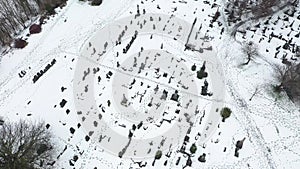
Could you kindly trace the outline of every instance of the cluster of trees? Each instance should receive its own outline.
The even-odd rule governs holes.
[[[40,169],[53,168],[54,161],[53,160],[54,150],[52,140],[53,137],[51,132],[46,128],[43,122],[41,122],[34,124],[24,121],[20,121],[15,123],[9,122],[4,122],[4,124],[0,125],[0,169]]]
[[[3,46],[8,45],[12,40],[14,35],[18,34],[21,30],[23,30],[31,24],[31,20],[35,17],[46,12],[49,14],[53,14],[54,13],[54,9],[62,4],[63,4],[68,0],[12,0],[1,0],[0,3],[0,45]]]

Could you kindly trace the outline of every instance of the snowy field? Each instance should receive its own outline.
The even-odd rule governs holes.
[[[286,45],[284,40],[291,40],[295,44],[300,44],[299,36],[300,28],[300,12],[298,8],[295,16],[289,16],[283,12],[279,12],[267,19],[271,24],[264,26],[263,21],[256,24],[255,28],[247,29],[244,34],[237,33],[236,41],[226,32],[231,28],[223,22],[216,22],[210,27],[213,14],[222,9],[222,1],[178,0],[107,0],[98,8],[76,0],[69,0],[66,7],[57,10],[57,15],[53,16],[43,25],[41,33],[28,37],[28,45],[23,49],[13,49],[3,56],[0,65],[0,114],[5,121],[23,119],[31,121],[44,120],[49,128],[56,134],[57,160],[53,168],[109,169],[168,168],[172,169],[187,168],[209,168],[300,169],[300,110],[285,96],[278,100],[273,96],[270,85],[276,83],[273,73],[272,63],[280,63],[284,54],[288,60],[295,59],[289,51],[277,47]],[[241,51],[241,42],[252,41],[259,46],[259,56],[247,66],[240,66],[246,60]],[[221,122],[220,109],[225,106],[230,107],[234,113],[225,122]],[[205,65],[208,77],[199,80],[196,72]],[[235,157],[236,142],[244,139],[244,145],[239,151],[239,157]],[[196,154],[186,155],[193,143],[197,146]],[[155,154],[158,150],[162,150],[162,157],[153,163]],[[271,34],[282,35],[281,39],[274,37],[270,40]],[[36,78],[41,69],[46,72],[40,77]],[[188,50],[186,46],[192,46],[196,51]],[[207,88],[207,92],[202,92],[203,88]],[[24,36],[29,31],[25,29]],[[196,70],[191,69],[196,65]]]

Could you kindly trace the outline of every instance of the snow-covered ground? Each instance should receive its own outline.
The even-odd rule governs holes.
[[[40,34],[32,35],[28,38],[29,44],[24,49],[14,50],[3,56],[0,66],[0,116],[3,116],[5,121],[22,119],[31,120],[45,120],[57,137],[57,153],[61,154],[57,160],[54,168],[96,168],[101,169],[134,168],[183,168],[189,160],[188,156],[178,150],[186,143],[186,153],[194,142],[197,146],[197,152],[191,156],[192,166],[187,168],[291,168],[298,169],[300,165],[300,110],[285,97],[275,100],[269,85],[275,83],[271,63],[281,63],[280,59],[274,57],[277,45],[285,45],[277,38],[267,42],[271,32],[282,35],[286,39],[296,35],[299,30],[300,21],[297,16],[288,18],[295,21],[292,30],[284,27],[289,22],[281,21],[275,22],[278,17],[284,18],[285,14],[280,12],[273,16],[270,22],[274,23],[264,34],[261,26],[256,32],[248,30],[245,36],[259,46],[260,55],[255,61],[244,67],[239,66],[245,59],[241,51],[241,45],[227,34],[225,25],[210,27],[211,18],[219,8],[207,1],[125,0],[114,0],[104,1],[100,7],[94,7],[76,0],[69,0],[67,6],[57,10],[58,14],[48,20]],[[196,78],[196,72],[190,69],[194,63],[199,71],[205,60],[207,64],[208,78],[208,91],[213,93],[213,96],[204,96],[200,94],[204,81]],[[124,55],[123,50],[130,41],[135,33],[126,33],[121,45],[115,45],[120,33],[124,30],[138,29],[140,33],[134,41],[128,52]],[[198,47],[208,43],[213,49],[212,55],[208,49],[201,54],[197,51],[184,50],[187,36],[191,33],[190,43]],[[222,123],[218,110],[224,106],[230,107],[234,113]],[[33,77],[55,59],[56,63],[33,84]],[[239,157],[234,156],[236,142],[245,138],[243,147],[239,152]],[[159,149],[163,150],[163,157],[152,166],[155,153]],[[178,90],[180,106],[169,98]],[[150,24],[153,31],[144,32],[140,26]],[[206,162],[199,162],[198,157],[206,153]],[[162,98],[163,90],[169,91],[165,102]],[[132,130],[133,124],[139,128],[140,121],[145,122],[140,129]],[[118,155],[127,144],[128,146],[121,159]],[[145,62],[145,68],[138,74],[138,68]],[[147,108],[151,98],[153,98],[153,108]],[[238,34],[237,40],[244,41],[243,36]],[[185,134],[190,137],[188,142],[184,142]],[[129,132],[133,132],[132,139],[127,137]],[[299,38],[294,38],[293,42],[299,44]],[[134,67],[134,58],[137,58],[137,67]],[[155,102],[161,108],[154,110]],[[77,161],[72,160],[74,156],[80,157]],[[157,85],[159,88],[157,93],[153,92]],[[180,114],[173,113],[180,108]],[[150,16],[163,16],[155,17],[152,22]],[[194,28],[190,31],[196,17]],[[287,53],[281,49],[280,54]],[[255,92],[257,87],[257,93],[249,100]],[[215,4],[223,4],[219,0]],[[103,142],[99,142],[99,138],[103,138]],[[190,87],[186,90],[184,84]],[[123,98],[125,92],[126,103]],[[142,16],[136,16],[138,12]],[[162,117],[164,122],[160,124]],[[225,32],[221,33],[224,27]]]

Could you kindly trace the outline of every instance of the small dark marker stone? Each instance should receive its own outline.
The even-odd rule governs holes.
[[[63,100],[60,102],[60,107],[62,108],[66,105],[67,101],[65,99],[61,99]]]
[[[98,122],[96,121],[93,122],[95,128],[96,127],[98,126]]]
[[[204,153],[198,158],[198,162],[199,161],[203,163],[206,162],[206,158],[205,160],[206,154]]]
[[[69,160],[69,164],[70,166],[74,166],[74,162],[73,164],[71,160]]]
[[[69,108],[68,110],[67,108],[66,113],[69,114],[70,112]]]
[[[168,161],[167,160],[164,162],[164,166],[166,166]]]
[[[68,88],[63,87],[61,87],[61,92],[63,92]]]
[[[137,128],[135,124],[133,124],[132,129],[132,130],[136,130],[136,128]]]
[[[129,133],[128,138],[132,138],[133,134],[130,130]]]
[[[76,155],[73,156],[73,161],[75,162],[80,158]]]
[[[72,126],[70,129],[70,133],[73,134],[74,134],[75,130]]]
[[[143,121],[142,121],[138,124],[137,128],[140,129],[142,127],[143,123]]]
[[[28,104],[26,105],[28,105],[32,102],[30,101],[26,103]]]
[[[85,136],[85,140],[88,142],[90,139],[90,137],[89,136]]]
[[[194,64],[191,68],[192,71],[195,71],[196,69],[196,65]]]
[[[181,157],[178,157],[178,158],[175,165],[178,165],[180,161]]]
[[[81,126],[81,124],[79,122],[77,125],[77,128],[80,128]]]
[[[94,131],[91,131],[87,134],[90,136],[92,136],[94,133]]]
[[[46,129],[49,129],[50,125],[51,124],[46,124]]]

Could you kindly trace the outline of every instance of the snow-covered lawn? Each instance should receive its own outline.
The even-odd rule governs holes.
[[[179,151],[184,144],[188,153],[192,144],[196,142],[197,152],[191,156],[192,166],[187,168],[290,168],[298,169],[300,165],[300,110],[285,97],[276,102],[269,85],[276,83],[270,63],[280,63],[280,59],[274,58],[277,45],[285,45],[276,38],[267,43],[270,32],[280,33],[287,39],[299,32],[300,20],[294,18],[294,31],[289,35],[290,30],[282,29],[286,23],[280,21],[262,35],[262,28],[252,35],[252,30],[247,31],[247,39],[259,45],[260,56],[256,60],[243,67],[239,66],[244,58],[241,49],[241,45],[226,34],[227,27],[209,26],[211,18],[219,8],[210,2],[204,1],[128,0],[107,0],[98,8],[76,0],[69,0],[66,7],[57,10],[58,14],[48,19],[40,34],[32,35],[28,38],[29,45],[22,49],[15,49],[3,56],[0,66],[0,114],[6,122],[21,119],[32,120],[44,120],[56,136],[58,158],[54,168],[96,168],[100,169],[135,168],[183,168],[189,160],[187,155]],[[200,94],[205,79],[197,80],[196,71],[191,70],[193,63],[200,69],[205,60],[208,73],[208,92],[212,92],[213,96],[204,96]],[[189,32],[192,32],[190,42],[198,48],[204,42],[212,46],[213,51],[205,50],[203,54],[196,51],[185,50],[184,44]],[[225,105],[233,110],[231,117],[222,122],[218,112]],[[56,62],[33,84],[33,77],[47,66],[54,58]],[[122,52],[134,34],[134,28],[140,32],[127,52]],[[236,142],[245,138],[243,147],[239,152],[239,157],[234,156]],[[123,29],[128,30],[127,38],[121,39],[122,44],[114,45]],[[152,165],[157,149],[163,149],[163,156]],[[139,25],[151,24],[152,31],[143,32]],[[177,89],[179,96],[179,102],[170,99]],[[206,153],[206,162],[200,162],[197,158]],[[164,16],[160,20],[156,17],[152,22],[149,16]],[[166,24],[166,36],[161,35],[162,29]],[[283,17],[284,13],[277,13],[273,18]],[[194,29],[190,31],[194,19],[197,18]],[[237,40],[243,41],[242,36],[238,34]],[[164,101],[164,90],[169,92]],[[189,141],[184,142],[186,134],[189,136]],[[132,18],[133,25],[125,18]],[[295,43],[299,44],[299,39],[294,38]],[[77,161],[72,160],[75,156],[79,157]],[[251,98],[257,87],[257,93]],[[134,136],[128,137],[131,131]],[[104,142],[98,142],[101,137]],[[118,158],[121,152],[123,158]],[[222,4],[220,0],[215,4]],[[224,27],[225,33],[221,34]],[[181,111],[176,114],[176,109]]]

